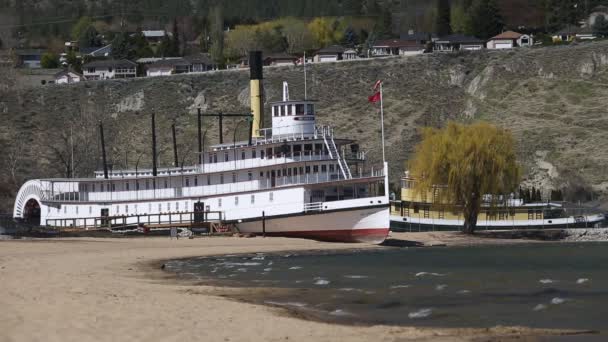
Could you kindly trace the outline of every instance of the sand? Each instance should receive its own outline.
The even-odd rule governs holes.
[[[177,281],[156,266],[161,260],[202,255],[299,250],[358,248],[379,248],[374,246],[324,243],[306,240],[275,238],[243,238],[223,237],[171,240],[164,238],[15,240],[0,241],[0,341],[299,341],[361,341],[444,340],[448,341],[501,339],[536,340],[538,336],[556,334],[562,332],[500,327],[492,329],[442,329],[375,326],[345,326],[304,320],[291,316],[279,309],[240,302],[219,296],[216,288]],[[467,244],[469,239],[448,233],[436,234],[397,234],[401,239],[426,241],[439,240],[450,244],[452,237],[456,244]]]

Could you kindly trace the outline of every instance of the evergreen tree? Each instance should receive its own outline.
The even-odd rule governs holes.
[[[537,202],[537,196],[536,198],[537,191],[536,193],[536,189],[533,185],[531,192],[531,202]]]
[[[121,32],[116,35],[112,41],[112,57],[115,59],[129,59],[134,56],[134,52],[132,51],[131,44],[128,34],[124,32]]]
[[[450,16],[451,16],[450,9],[450,5],[449,0],[437,0],[437,5],[436,28],[436,32],[439,36],[443,36],[447,35],[451,33]]]
[[[496,2],[496,0],[475,0],[471,12],[471,34],[478,38],[485,39],[490,38],[500,33],[503,29],[503,20]]]
[[[41,67],[44,68],[57,68],[59,65],[59,60],[58,56],[50,52],[45,52],[41,57]]]
[[[83,48],[96,47],[100,46],[101,44],[97,30],[91,25],[90,25],[81,33],[79,38],[78,43],[79,48]]]
[[[210,45],[209,52],[212,58],[216,63],[223,64],[224,62],[224,16],[222,7],[218,5],[213,8],[209,13],[210,33]]]

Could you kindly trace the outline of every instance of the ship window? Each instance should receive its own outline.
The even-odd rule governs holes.
[[[210,153],[209,156],[209,163],[213,163],[213,157]]]
[[[323,173],[327,172],[327,165],[323,164],[322,166],[321,164],[321,172],[323,172]]]
[[[228,152],[225,152],[224,155],[224,161],[227,162],[229,161],[229,156]]]
[[[305,169],[306,174],[309,174],[310,172],[310,166],[307,166],[305,167],[306,171]]]
[[[304,172],[303,173],[304,168],[303,167],[299,167],[299,173],[301,176]]]
[[[176,211],[179,211],[179,202],[177,202],[176,201],[175,206]]]
[[[128,214],[129,210],[129,209],[128,205],[125,205],[125,213]]]
[[[252,158],[256,158],[256,151],[254,148],[252,151]]]
[[[79,207],[77,206],[75,206],[75,210],[77,215],[79,214]]]
[[[92,214],[92,206],[89,206],[89,214]]]
[[[304,104],[296,104],[296,115],[303,115],[304,113]]]
[[[140,189],[140,185],[138,181],[136,181],[136,190],[139,190]]]
[[[207,175],[207,185],[210,185],[211,181],[210,175]]]
[[[262,170],[260,173],[260,177],[263,177],[264,176],[264,172]]]
[[[245,151],[243,150],[241,154],[241,158],[242,160],[246,159]]]
[[[158,205],[158,212],[161,213],[162,211],[162,207],[160,203]]]
[[[235,183],[237,182],[237,177],[236,173],[233,173],[232,176],[232,182]]]
[[[281,116],[289,115],[289,105],[285,106],[281,112]],[[283,107],[282,105],[281,107]]]
[[[293,174],[294,176],[298,175],[298,168],[293,168]]]
[[[235,198],[234,204],[235,202],[235,206],[238,206],[239,202],[239,198],[237,195]]]
[[[269,200],[271,203],[274,199],[273,192],[270,192],[269,195]]]
[[[198,177],[195,177],[194,180],[194,186],[198,186]]]
[[[419,206],[418,205],[414,205],[414,213],[419,213]]]
[[[267,154],[268,159],[272,159],[273,155],[272,154],[273,149],[271,148],[267,148],[266,154]]]
[[[170,212],[171,211],[170,207],[170,203],[167,203],[167,211]]]
[[[146,180],[145,183],[145,187],[147,191],[149,188],[149,180]]]
[[[110,184],[108,184],[110,183],[106,184],[106,191],[109,192],[110,192]]]
[[[189,178],[187,178],[185,179],[186,187],[189,187],[190,185],[190,183]]]
[[[253,175],[251,171],[249,171],[248,174],[248,179],[249,181],[253,180]]]
[[[287,175],[287,171],[288,170],[284,169],[282,171],[282,176],[286,176]]]
[[[215,152],[213,155],[213,163],[217,163],[217,155]]]
[[[260,158],[263,159],[265,158],[265,152],[266,151],[262,150],[260,152]]]
[[[220,197],[218,200],[218,207],[222,207],[222,200]]]
[[[126,182],[125,186],[127,191],[130,190],[130,183],[128,182]]]
[[[314,106],[311,104],[307,104],[307,114],[310,115],[314,115]]]
[[[314,173],[318,173],[319,169],[318,170],[318,165],[314,165],[313,167],[313,171]]]
[[[220,184],[224,184],[224,176],[222,173],[220,176]]]
[[[293,169],[289,168],[287,170],[287,176],[292,176],[292,170]]]
[[[92,192],[95,192],[95,184],[92,184]]]
[[[254,204],[255,202],[255,195],[251,195],[251,204]]]

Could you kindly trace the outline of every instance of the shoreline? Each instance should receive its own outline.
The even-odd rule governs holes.
[[[184,281],[163,271],[160,267],[166,260],[216,255],[296,251],[345,251],[355,249],[383,248],[371,245],[326,243],[308,240],[277,238],[244,238],[221,237],[209,239],[205,238],[172,240],[165,238],[127,239],[60,239],[10,240],[0,241],[0,275],[3,280],[3,290],[0,294],[0,302],[5,309],[0,314],[0,329],[8,340],[31,341],[97,340],[102,341],[127,340],[191,340],[206,336],[208,340],[237,341],[271,340],[324,341],[343,339],[354,341],[389,341],[397,339],[459,341],[501,338],[533,341],[547,337],[592,333],[588,331],[536,329],[521,327],[496,327],[488,329],[466,328],[426,328],[378,325],[368,326],[333,324],[310,320],[287,314],[284,309],[228,299],[225,294],[235,292],[229,288]]]

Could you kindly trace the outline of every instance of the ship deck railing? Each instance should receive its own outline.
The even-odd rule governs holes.
[[[204,197],[238,193],[259,191],[275,189],[279,190],[283,187],[317,184],[321,186],[337,182],[355,182],[376,181],[384,176],[383,168],[373,169],[366,172],[356,171],[352,179],[345,179],[340,173],[313,173],[288,176],[272,177],[261,180],[244,181],[233,183],[206,185],[175,187],[140,190],[93,192],[78,191],[78,182],[74,182],[73,191],[69,191],[69,184],[59,191],[58,189],[52,191],[48,189],[42,191],[43,198],[41,200],[46,203],[79,203],[102,202],[106,203],[132,201],[137,201]],[[228,181],[231,175],[226,175]]]
[[[221,211],[207,211],[203,212],[173,212],[150,214],[145,213],[141,214],[91,217],[79,218],[66,218],[46,219],[46,226],[52,228],[64,228],[89,230],[106,229],[112,229],[143,226],[150,228],[163,228],[180,227],[187,228],[210,227],[214,225],[221,224],[225,219],[225,213]]]

